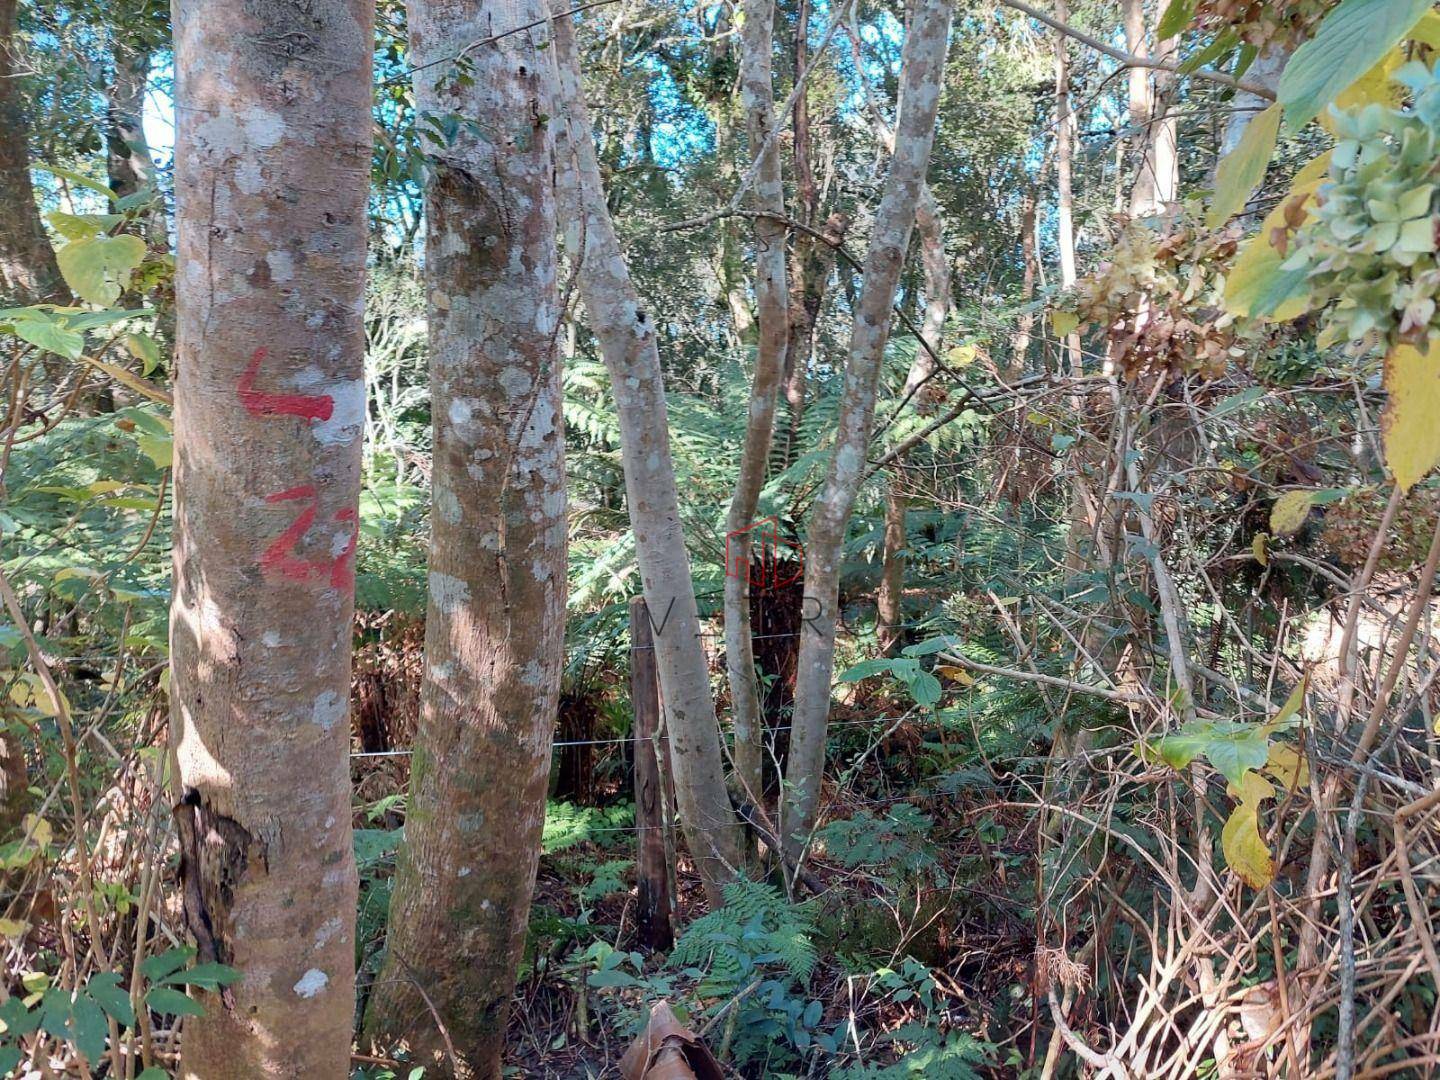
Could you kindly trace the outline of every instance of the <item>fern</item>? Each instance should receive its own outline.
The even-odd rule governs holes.
[[[779,966],[800,982],[807,982],[817,963],[814,913],[810,905],[789,903],[779,890],[768,884],[739,879],[724,886],[725,906],[694,921],[676,943],[669,961],[674,967],[708,968],[704,992],[718,994],[733,993],[754,969],[772,965]]]

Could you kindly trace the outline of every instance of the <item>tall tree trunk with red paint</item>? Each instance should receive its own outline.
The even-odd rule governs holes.
[[[441,125],[453,115],[466,122],[450,144],[428,146],[426,278],[429,302],[431,403],[434,455],[425,675],[412,765],[410,806],[390,911],[387,957],[367,1013],[367,1035],[381,1045],[404,1044],[430,1074],[498,1078],[506,1022],[535,880],[563,662],[566,532],[563,422],[561,414],[552,140],[547,122],[550,94],[545,0],[502,0],[483,8],[472,0],[410,0],[409,19],[418,109]],[[468,53],[464,70],[446,60],[490,34],[497,39]]]
[[[365,0],[315,0],[305,8],[178,0],[174,10],[177,123],[176,185],[178,330],[175,449],[174,573],[171,630],[173,736],[183,797],[177,809],[185,917],[202,959],[231,963],[244,974],[226,996],[204,995],[205,1016],[186,1021],[181,1073],[197,1079],[347,1076],[352,1032],[356,879],[351,842],[348,739],[353,574],[364,409],[363,314],[371,118],[372,6]]]

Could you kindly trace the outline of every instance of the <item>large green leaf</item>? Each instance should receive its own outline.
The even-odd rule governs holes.
[[[1322,21],[1314,37],[1300,46],[1289,60],[1278,85],[1278,102],[1283,106],[1286,123],[1294,130],[1312,119],[1350,85],[1365,75],[1409,32],[1430,8],[1433,0],[1343,0]]]
[[[57,262],[64,278],[76,295],[91,303],[104,307],[114,304],[128,284],[132,273],[144,259],[147,250],[144,240],[137,236],[125,234],[115,236],[93,237],[72,241],[57,251]]]
[[[23,315],[15,317],[9,324],[16,336],[40,349],[74,360],[81,355],[84,345],[84,336],[72,328],[62,316],[33,307]]]

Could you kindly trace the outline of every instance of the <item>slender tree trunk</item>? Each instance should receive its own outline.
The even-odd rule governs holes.
[[[1145,217],[1157,213],[1157,182],[1156,129],[1151,127],[1154,120],[1154,96],[1152,92],[1149,69],[1135,65],[1128,70],[1128,99],[1129,121],[1133,134],[1131,142],[1137,161],[1129,202],[1130,217]],[[1132,54],[1142,56],[1148,53],[1144,0],[1123,0],[1122,7],[1126,48]]]
[[[1073,215],[1073,155],[1076,136],[1075,121],[1070,102],[1068,40],[1065,35],[1057,33],[1055,37],[1056,63],[1056,144],[1057,216],[1056,231],[1062,289],[1072,289],[1077,279],[1075,238]],[[1065,340],[1070,374],[1077,376],[1082,372],[1081,345],[1078,332],[1071,332]],[[1068,20],[1068,0],[1057,0],[1056,17],[1063,22]]]
[[[777,219],[757,218],[754,222],[758,335],[755,366],[738,477],[727,517],[727,562],[724,596],[725,653],[734,727],[734,762],[737,781],[753,802],[762,798],[764,751],[760,696],[752,643],[749,602],[751,553],[750,532],[766,476],[789,334],[786,274],[786,229]],[[745,0],[740,83],[751,158],[769,143],[755,179],[753,204],[757,210],[782,216],[785,210],[779,146],[769,139],[775,126],[772,71],[774,0]]]
[[[175,421],[174,583],[171,622],[173,738],[183,796],[177,809],[185,915],[202,959],[234,964],[244,975],[224,996],[204,995],[205,1016],[186,1021],[181,1073],[199,1080],[346,1077],[352,1037],[356,879],[351,845],[348,740],[353,575],[364,405],[362,313],[365,277],[373,7],[365,0],[316,0],[306,8],[256,8],[213,0],[178,0],[174,11],[177,120],[178,344]]]
[[[24,305],[45,301],[68,302],[70,297],[40,217],[30,172],[28,137],[29,126],[17,59],[17,0],[0,0],[0,288],[8,300]]]
[[[404,1043],[431,1074],[499,1078],[505,1027],[536,874],[563,660],[566,528],[553,184],[544,0],[500,0],[482,8],[475,0],[409,0],[408,21],[419,111],[438,120],[455,115],[469,122],[450,144],[429,150],[426,259],[434,455],[425,670],[411,775],[410,805],[391,904],[386,961],[367,1012],[367,1035],[381,1045]],[[494,43],[469,52],[463,80],[448,59],[476,40],[503,33]]]
[[[951,273],[944,241],[944,226],[939,207],[928,184],[922,188],[916,216],[925,292],[925,307],[920,331],[925,345],[918,347],[902,391],[902,399],[910,399],[935,373],[937,366],[931,352],[941,349],[944,324],[950,307]],[[903,634],[903,593],[908,531],[906,498],[898,489],[904,462],[903,456],[892,463],[886,500],[882,571],[877,597],[877,638],[881,655],[891,655],[899,647]]]
[[[835,268],[837,248],[843,241],[850,222],[845,214],[837,211],[829,216],[822,230],[823,240],[803,235],[795,236],[791,282],[789,334],[785,360],[784,392],[786,400],[787,435],[784,450],[785,465],[792,464],[799,454],[799,434],[804,412],[809,363],[813,352],[816,325]]]
[[[622,437],[622,462],[644,593],[655,630],[656,655],[666,706],[676,793],[685,836],[712,903],[722,902],[720,886],[734,874],[741,852],[741,831],[725,786],[715,712],[690,569],[678,510],[678,495],[670,451],[664,386],[653,320],[636,292],[611,221],[594,151],[573,29],[567,17],[555,19],[553,53],[557,70],[556,148],[559,203],[569,251],[579,263],[578,287],[611,378]]]
[[[933,138],[952,12],[946,0],[917,0],[902,52],[900,97],[894,149],[865,264],[863,286],[855,314],[835,443],[824,484],[813,511],[806,542],[806,618],[801,638],[790,759],[788,765],[784,838],[793,862],[799,863],[816,820],[819,788],[824,765],[838,608],[839,573],[845,530],[864,474],[883,353],[889,335],[892,305],[922,190]]]
[[[1033,186],[1027,188],[1022,200],[1021,217],[1021,244],[1022,268],[1021,303],[1027,306],[1033,299],[1035,290],[1037,266],[1036,237],[1036,192]],[[1027,310],[1018,315],[1006,377],[1011,379],[1020,378],[1025,371],[1033,333],[1034,313]]]
[[[106,132],[107,146],[107,175],[110,187],[120,197],[128,196],[154,181],[154,165],[143,129],[143,109],[151,62],[149,49],[138,49],[120,42],[112,51],[111,85],[106,88],[107,116]]]

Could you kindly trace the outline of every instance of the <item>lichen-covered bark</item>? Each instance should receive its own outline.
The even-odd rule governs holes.
[[[386,961],[369,1004],[366,1035],[382,1046],[405,1045],[431,1076],[499,1077],[505,1025],[535,881],[563,659],[566,528],[554,205],[546,26],[504,33],[545,18],[545,0],[410,0],[408,20],[418,110],[439,121],[454,115],[466,122],[450,145],[427,147],[425,278],[429,304],[431,404],[434,452],[425,670],[412,766],[410,802],[390,913]],[[464,69],[443,61],[476,40],[505,35],[470,52]],[[441,1023],[457,1056],[453,1068]]]
[[[845,530],[864,474],[884,349],[889,336],[892,305],[920,198],[933,139],[952,12],[946,0],[916,0],[902,55],[900,96],[894,149],[864,266],[864,283],[854,319],[835,440],[825,482],[812,513],[806,544],[806,620],[802,631],[784,821],[784,840],[792,861],[799,862],[816,819],[819,785],[824,764],[838,607],[839,571]]]
[[[347,1076],[353,1012],[355,878],[350,829],[348,726],[353,578],[363,419],[363,305],[369,163],[372,8],[365,0],[316,0],[302,8],[266,0],[178,0],[174,10],[177,132],[176,183],[178,338],[175,422],[174,582],[171,621],[173,739],[183,797],[176,809],[186,921],[203,958],[231,963],[244,974],[223,996],[205,995],[205,1015],[185,1022],[181,1075],[201,1079]]]
[[[754,221],[755,289],[758,328],[756,358],[739,470],[727,518],[727,571],[724,590],[725,651],[734,730],[734,762],[737,779],[751,800],[759,800],[763,786],[763,728],[751,633],[748,572],[751,560],[749,532],[765,480],[789,336],[785,228],[777,219],[760,217]],[[754,181],[753,203],[758,211],[783,216],[784,199],[779,148],[771,138],[774,127],[772,68],[774,0],[745,0],[742,33],[741,88],[751,156],[766,148]]]
[[[655,629],[655,648],[670,735],[671,760],[682,829],[712,903],[721,903],[720,885],[734,874],[740,855],[740,828],[725,787],[719,740],[689,563],[679,516],[677,488],[669,446],[665,393],[653,320],[635,290],[611,220],[594,150],[573,31],[567,16],[555,19],[553,52],[557,74],[556,145],[558,196],[568,249],[579,262],[578,287],[612,381],[622,440],[622,463],[644,594]],[[563,0],[557,0],[557,11],[569,10]]]
[[[26,104],[18,74],[16,29],[18,0],[0,0],[0,294],[11,303],[28,304],[43,301],[67,302],[70,296],[57,267],[55,254],[41,222],[30,172]]]

